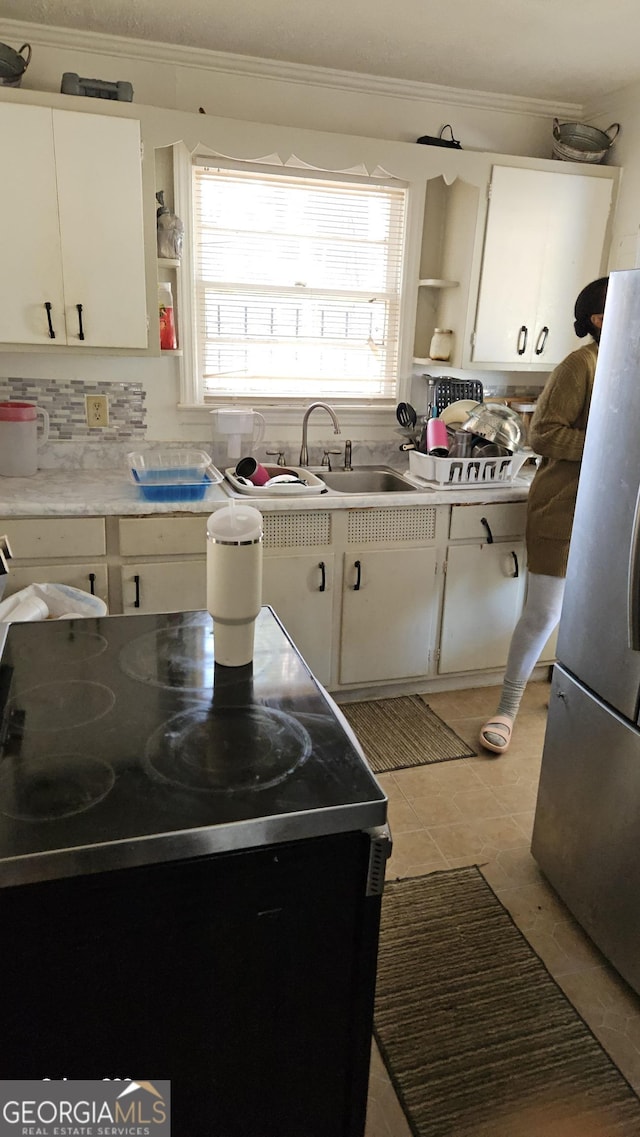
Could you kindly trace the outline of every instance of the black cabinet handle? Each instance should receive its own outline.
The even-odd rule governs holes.
[[[535,354],[538,355],[542,354],[549,334],[549,327],[544,326],[539,333],[535,349]]]
[[[76,304],[78,315],[79,333],[78,337],[82,342],[85,338],[83,327],[83,318],[82,320],[83,304]]]
[[[526,349],[528,335],[528,331],[527,327],[523,325],[520,329],[518,334],[517,349],[518,355],[523,355]]]
[[[354,561],[354,566],[356,569],[356,581],[354,585],[354,591],[360,590],[361,582],[361,564],[360,560]]]
[[[135,589],[135,593],[134,608],[140,608],[140,577],[137,573],[134,577]]]
[[[96,573],[89,573],[90,591],[91,595],[95,595],[95,587]]]
[[[319,567],[321,574],[321,583],[319,589],[320,592],[324,592],[326,589],[326,571],[324,562],[320,562]]]
[[[49,337],[52,339],[56,338],[55,333],[52,322],[52,304],[49,302],[45,302],[44,306],[47,314],[48,325],[49,331]]]
[[[513,558],[514,564],[514,568],[513,577],[518,579],[519,575],[519,565],[517,555],[514,550],[510,552]]]
[[[481,524],[485,527],[487,534],[487,543],[492,544],[494,540],[492,532],[487,518],[483,517],[481,520]]]

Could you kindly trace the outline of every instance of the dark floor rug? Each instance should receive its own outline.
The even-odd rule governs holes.
[[[417,1137],[637,1137],[640,1133],[640,1101],[543,965],[477,869],[471,866],[388,883],[384,893],[375,1018],[375,1037],[413,1134]]]
[[[430,709],[420,696],[412,695],[362,702],[341,704],[341,709],[356,734],[374,773],[385,773],[401,769],[472,756],[476,753]]]

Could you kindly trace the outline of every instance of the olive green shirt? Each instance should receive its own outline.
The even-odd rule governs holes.
[[[526,534],[528,567],[532,573],[565,577],[587,423],[598,354],[598,344],[591,342],[565,358],[550,375],[539,399],[530,426],[529,439],[532,449],[543,458],[533,480],[528,499]]]

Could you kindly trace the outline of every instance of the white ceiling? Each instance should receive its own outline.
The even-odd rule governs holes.
[[[244,55],[466,89],[585,104],[601,95],[640,79],[640,4],[635,0],[485,0],[0,0],[0,16],[5,18]]]

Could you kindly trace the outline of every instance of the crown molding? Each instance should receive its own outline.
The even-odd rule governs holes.
[[[299,64],[171,44],[0,18],[0,36],[5,40],[28,41],[46,47],[129,58],[176,67],[189,67],[221,73],[288,82],[294,84],[309,85],[373,95],[497,111],[523,115],[580,119],[583,109],[581,104],[553,102],[549,100],[458,88]]]

